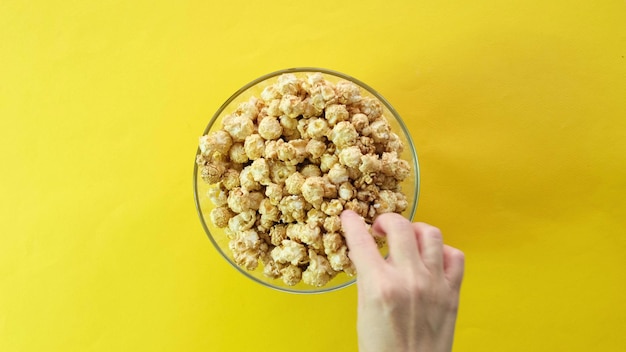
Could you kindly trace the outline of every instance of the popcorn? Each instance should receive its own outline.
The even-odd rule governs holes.
[[[324,192],[324,187],[325,183],[322,177],[308,177],[302,185],[302,194],[305,200],[311,204],[316,208],[320,207],[323,200]]]
[[[358,135],[353,125],[346,121],[342,121],[335,125],[332,130],[330,134],[330,139],[338,148],[342,148],[350,146],[355,145]]]
[[[294,195],[301,194],[301,189],[305,181],[305,177],[301,174],[298,172],[296,172],[291,175],[285,180],[285,188],[288,193]]]
[[[254,131],[254,124],[250,118],[246,116],[238,115],[231,115],[223,119],[223,127],[225,131],[229,133],[233,141],[238,142],[244,141],[247,136],[251,135]]]
[[[333,84],[317,72],[302,78],[290,73],[279,76],[276,83],[265,88],[260,95],[240,104],[236,110],[222,119],[222,128],[200,137],[196,163],[205,182],[215,185],[209,188],[207,196],[215,206],[208,216],[215,226],[222,228],[228,239],[234,262],[247,270],[255,270],[261,261],[265,277],[283,280],[288,286],[302,282],[317,287],[325,285],[340,271],[353,276],[356,270],[349,258],[339,216],[344,209],[351,209],[364,218],[367,224],[371,224],[376,216],[389,212],[401,213],[408,208],[408,199],[401,191],[400,185],[411,173],[410,164],[399,157],[404,147],[401,138],[391,130],[391,126],[383,114],[383,104],[378,100],[361,94],[360,88],[351,82],[343,81]],[[382,245],[383,239],[376,238],[377,244]]]
[[[219,130],[210,133],[207,135],[200,137],[199,143],[199,147],[203,156],[211,157],[213,153],[218,152],[222,154],[227,154],[233,142],[233,141],[229,133],[223,130]]]
[[[283,127],[277,118],[268,116],[262,119],[259,124],[258,128],[258,132],[260,136],[266,140],[276,140],[282,135],[283,131]]]
[[[341,104],[334,104],[327,107],[325,111],[325,117],[330,127],[334,126],[340,122],[348,120],[349,114],[345,106]]]
[[[353,146],[341,150],[339,154],[339,160],[341,164],[348,167],[357,168],[360,166],[362,155],[359,147]]]
[[[317,164],[306,164],[300,171],[301,175],[306,178],[306,177],[317,176],[322,176],[322,172]]]
[[[233,143],[229,151],[229,156],[230,160],[234,163],[243,164],[247,163],[249,159],[246,153],[243,143]]]
[[[229,220],[233,217],[234,213],[227,207],[222,206],[213,209],[210,214],[210,219],[213,224],[220,228],[223,228],[229,225]]]
[[[286,239],[281,242],[281,244],[270,251],[271,258],[278,263],[288,263],[292,265],[299,265],[307,263],[309,259],[305,245],[292,240]]]
[[[340,216],[334,215],[336,216],[329,216],[324,219],[323,228],[329,233],[336,232],[340,230],[341,228],[341,221],[339,217]]]
[[[245,153],[249,160],[254,160],[259,158],[263,156],[265,152],[265,142],[260,134],[253,134],[245,137],[244,147]],[[269,118],[263,119],[265,120]]]
[[[301,281],[302,277],[302,270],[300,267],[293,265],[289,265],[280,271],[283,280],[285,284],[291,286],[295,285]]]
[[[236,233],[242,231],[247,230],[252,228],[256,221],[256,211],[252,210],[247,210],[236,215],[232,217],[228,220],[228,226],[230,230]]]
[[[304,243],[310,248],[321,250],[323,245],[320,227],[310,223],[305,224],[299,223],[289,224],[287,227],[287,237],[300,243]]]
[[[215,206],[220,207],[226,205],[227,205],[228,199],[228,192],[227,192],[219,187],[211,187],[207,192],[208,197]]]
[[[302,274],[302,280],[307,284],[318,287],[324,286],[332,277],[336,274],[325,257],[317,254],[313,249],[309,249],[309,256],[310,260],[309,264],[307,268]]]

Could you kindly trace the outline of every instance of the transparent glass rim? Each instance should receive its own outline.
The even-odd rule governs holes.
[[[410,221],[415,215],[419,199],[420,189],[420,169],[416,149],[409,130],[397,111],[393,107],[384,97],[371,87],[363,82],[353,77],[340,72],[328,69],[315,67],[295,67],[275,71],[256,78],[239,89],[228,98],[213,115],[203,133],[204,136],[209,132],[222,113],[230,104],[234,100],[247,90],[259,83],[274,77],[287,73],[318,72],[347,80],[357,84],[381,101],[389,111],[393,115],[409,142],[410,146],[412,162],[415,167],[414,190],[413,198],[414,200],[410,214]],[[296,294],[318,294],[336,291],[352,285],[356,282],[356,277],[344,283],[328,288],[312,288],[309,290],[297,289],[291,289],[287,287],[280,287],[269,284],[252,275],[231,261],[228,255],[222,249],[213,237],[204,219],[200,203],[197,186],[198,182],[197,176],[198,172],[198,167],[194,158],[193,183],[194,201],[199,218],[206,235],[223,258],[233,267],[248,278],[262,285],[279,291]],[[196,157],[200,152],[199,146],[196,151]]]

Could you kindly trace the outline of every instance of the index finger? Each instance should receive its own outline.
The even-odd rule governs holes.
[[[365,224],[361,217],[354,212],[349,210],[344,210],[341,215],[341,220],[345,238],[349,251],[349,256],[356,268],[358,273],[369,271],[376,267],[385,263],[378,250],[377,245],[365,226]]]

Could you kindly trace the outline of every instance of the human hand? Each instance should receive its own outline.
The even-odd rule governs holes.
[[[342,213],[341,218],[350,257],[358,271],[358,316],[357,327],[359,352],[447,352],[451,351],[457,314],[460,290],[464,269],[464,254],[459,250],[444,244],[440,230],[425,223],[413,223],[396,213],[381,214],[375,221],[371,229],[377,234],[386,235],[389,251],[387,260],[381,256],[374,240],[369,234],[362,219],[354,212],[347,210]]]

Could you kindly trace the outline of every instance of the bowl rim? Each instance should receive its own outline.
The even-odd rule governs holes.
[[[365,83],[353,77],[343,73],[329,69],[317,67],[292,67],[271,72],[261,76],[251,81],[243,86],[230,96],[215,112],[204,130],[202,135],[206,135],[222,113],[230,104],[234,100],[250,88],[259,83],[277,76],[288,73],[318,72],[350,81],[358,85],[362,88],[366,90],[384,104],[400,126],[411,147],[411,156],[415,169],[414,192],[414,200],[409,220],[412,220],[416,213],[420,192],[420,168],[418,160],[417,153],[411,134],[400,115],[386,99],[381,94]],[[213,237],[205,221],[201,207],[198,193],[198,166],[194,158],[193,183],[194,201],[199,218],[206,235],[223,258],[233,267],[242,274],[263,286],[271,288],[278,291],[296,294],[318,294],[336,291],[352,285],[356,282],[356,276],[346,282],[330,287],[313,288],[309,290],[304,289],[292,289],[288,287],[282,287],[270,284],[252,275],[242,268],[235,264],[223,250]],[[197,147],[195,157],[201,152]]]

